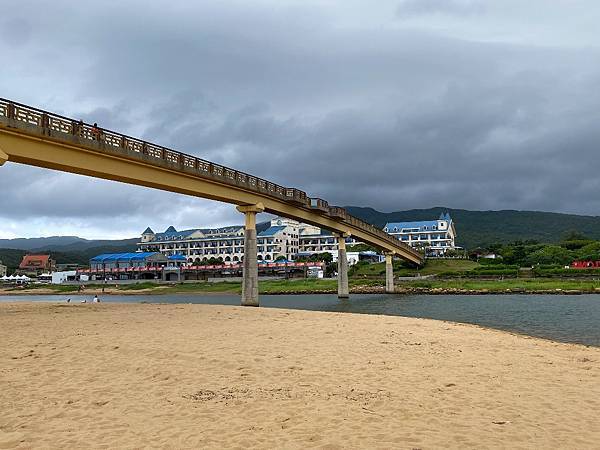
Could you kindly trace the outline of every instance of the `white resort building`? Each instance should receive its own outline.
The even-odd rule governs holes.
[[[196,265],[216,260],[233,264],[243,261],[244,251],[244,227],[240,225],[212,229],[200,228],[177,231],[172,225],[163,232],[156,233],[149,227],[144,231],[138,244],[138,250],[142,252],[161,252],[164,256],[185,258],[186,265]],[[257,225],[257,257],[259,261],[274,261],[278,259],[293,261],[300,256],[308,256],[312,254],[328,252],[337,260],[338,248],[337,239],[331,234],[317,227],[286,218],[278,217],[269,222]],[[388,223],[383,230],[412,246],[425,248],[429,256],[441,256],[449,249],[455,248],[454,239],[456,234],[452,220],[448,214],[443,214],[437,221],[392,223]],[[350,237],[345,240],[348,245],[360,244],[355,238]]]
[[[413,247],[423,249],[427,256],[442,256],[449,250],[457,248],[455,244],[456,232],[453,221],[448,213],[442,213],[438,220],[409,222],[387,223],[383,231],[396,237],[400,240]]]
[[[177,231],[172,225],[163,232],[157,234],[149,227],[144,231],[138,244],[138,250],[142,252],[159,252],[168,257],[177,255],[185,257],[188,265],[197,265],[215,258],[227,263],[237,263],[243,261],[244,249],[244,227],[240,225],[211,229],[193,229]],[[301,254],[305,256],[317,253],[329,252],[336,257],[338,248],[336,238],[330,234],[326,234],[318,227],[301,223],[287,218],[278,217],[265,224],[257,224],[257,257],[259,261],[274,261],[278,259],[293,261]],[[356,240],[348,237],[347,244],[357,244]]]
[[[178,231],[172,226],[161,233],[155,233],[148,227],[142,235],[141,242],[138,243],[138,250],[145,252],[157,251],[167,256],[180,255],[186,257],[188,264],[196,264],[213,259],[219,259],[224,262],[236,263],[243,260],[244,248],[244,226],[233,226],[211,229],[193,229]],[[298,222],[282,218],[278,218],[271,221],[268,227],[257,233],[258,261],[272,261],[283,258],[292,261],[298,252]]]

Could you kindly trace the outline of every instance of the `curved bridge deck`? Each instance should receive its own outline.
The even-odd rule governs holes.
[[[381,230],[351,215],[343,208],[329,205],[325,200],[310,197],[302,190],[281,186],[263,179],[183,153],[112,131],[96,128],[83,122],[0,98],[0,160],[4,152],[9,161],[103,178],[242,205],[263,204],[265,211],[306,222],[341,234],[354,236],[358,239],[418,264],[422,263],[422,254]]]

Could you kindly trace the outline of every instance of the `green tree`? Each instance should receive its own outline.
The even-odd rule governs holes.
[[[574,258],[574,253],[571,251],[559,245],[547,245],[533,252],[526,257],[525,262],[526,264],[531,266],[536,265],[556,264],[565,265],[570,264]]]
[[[567,241],[590,240],[589,238],[582,233],[578,231],[574,230],[570,230],[570,231],[565,232],[562,237],[561,241],[565,242]]]
[[[576,255],[577,259],[586,260],[600,260],[600,242],[594,241],[582,247],[576,251]]]

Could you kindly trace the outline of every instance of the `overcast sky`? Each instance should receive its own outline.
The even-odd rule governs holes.
[[[0,96],[84,120],[240,169],[328,200],[331,204],[369,206],[385,211],[442,206],[471,209],[527,209],[600,215],[600,3],[596,0],[356,0],[150,1],[17,1],[0,14]],[[177,228],[215,226],[243,222],[232,205],[9,163],[0,168],[0,238],[71,235],[93,238],[137,237],[147,225],[160,232],[173,223]]]

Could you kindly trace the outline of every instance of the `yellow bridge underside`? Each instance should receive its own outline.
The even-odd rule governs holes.
[[[60,142],[41,136],[29,134],[18,129],[6,128],[1,127],[0,132],[0,165],[8,161],[111,180],[240,205],[263,204],[266,212],[287,217],[318,226],[334,232],[348,234],[359,240],[418,264],[422,263],[420,255],[403,247],[399,241],[397,246],[367,232],[329,218],[308,209],[240,188],[192,176],[183,172],[133,159],[120,155],[94,151],[75,145]]]

